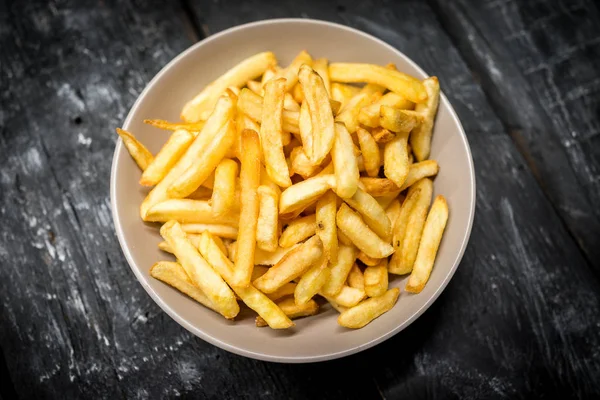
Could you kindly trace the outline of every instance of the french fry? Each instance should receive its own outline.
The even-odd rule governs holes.
[[[343,107],[335,118],[336,122],[343,122],[350,133],[354,133],[359,125],[359,121],[358,121],[360,110],[364,107],[372,103],[372,97],[369,93],[361,92],[346,102]]]
[[[329,279],[323,287],[321,291],[325,295],[333,297],[337,295],[342,289],[347,279],[349,273],[356,260],[357,250],[353,245],[345,245],[343,244],[339,246],[337,262],[331,262],[331,274]]]
[[[207,86],[195,97],[187,103],[182,110],[181,117],[185,122],[197,122],[201,120],[205,120],[210,114],[222,93],[230,86],[239,87],[243,86],[248,81],[256,78],[260,76],[266,71],[268,67],[277,63],[275,56],[272,52],[262,52],[246,59],[228,71],[216,80]]]
[[[174,131],[185,130],[195,135],[201,131],[205,123],[202,121],[193,123],[179,122],[170,122],[165,120],[155,119],[144,119],[144,123],[160,129]]]
[[[267,272],[269,268],[266,266],[259,265],[255,265],[253,269],[252,275],[251,278],[252,281],[259,278]]]
[[[189,234],[201,234],[204,232],[209,232],[213,235],[223,238],[230,239],[236,239],[238,235],[238,228],[233,226],[217,224],[203,223],[184,223],[180,225],[184,231]],[[239,214],[235,214],[235,215],[230,218],[237,218],[239,224]]]
[[[382,127],[378,127],[372,129],[371,133],[376,143],[381,144],[385,144],[391,141],[395,138],[396,138],[396,135],[390,131]]]
[[[313,138],[311,118],[307,102],[303,102],[300,109],[299,116],[299,120],[298,124],[303,147],[303,151],[311,162],[311,164],[315,165],[312,161],[313,142]]]
[[[424,178],[435,176],[439,171],[439,167],[438,163],[434,160],[426,160],[420,162],[414,163],[410,165],[409,172],[404,183],[400,188],[401,191],[405,190],[416,182]]]
[[[331,296],[327,296],[321,293],[327,300],[336,304],[343,307],[352,307],[356,305],[362,301],[366,297],[366,293],[361,289],[354,288],[344,285],[337,295],[332,297]]]
[[[254,261],[255,267],[260,265],[263,266],[271,266],[276,264],[288,253],[297,247],[298,245],[287,248],[278,247],[274,252],[268,252],[261,249],[257,247],[255,250],[255,256]],[[230,259],[234,260],[237,247],[237,242],[232,242],[228,247],[229,255],[228,255]]]
[[[295,173],[301,176],[305,179],[311,176],[316,172],[319,167],[318,165],[314,165],[305,153],[302,146],[298,146],[292,150],[290,155],[290,159],[292,166],[290,173]]]
[[[326,298],[326,299],[335,310],[339,313],[340,313],[346,310],[348,308],[346,307],[341,306],[334,302],[332,298]]]
[[[259,211],[257,226],[256,237],[257,246],[265,251],[272,252],[276,250],[278,246],[279,227],[278,216],[279,190],[275,187],[266,185],[262,185],[258,187]]]
[[[242,132],[242,145],[244,150],[242,154],[240,175],[241,193],[241,202],[240,219],[242,223],[239,230],[237,241],[237,250],[235,256],[235,271],[232,283],[235,286],[244,287],[249,285],[254,263],[254,256],[256,244],[256,233],[260,206],[257,192],[260,184],[260,172],[261,168],[260,157],[260,143],[258,135],[255,131],[246,130]]]
[[[136,139],[134,135],[126,131],[116,127],[116,131],[121,138],[122,141],[131,156],[142,171],[145,171],[147,167],[151,164],[154,158],[148,149],[140,142]]]
[[[343,123],[335,123],[335,139],[332,150],[332,158],[335,174],[335,190],[337,195],[343,198],[352,197],[357,189],[360,175],[354,153],[354,146],[349,133]]]
[[[338,230],[337,233],[339,241],[339,243],[340,243],[347,246],[353,246],[353,244],[352,242],[342,231]]]
[[[365,289],[364,273],[360,269],[357,264],[354,264],[350,271],[348,275],[348,280],[347,284],[352,288],[363,290]]]
[[[307,52],[303,50],[296,57],[288,67],[279,71],[274,78],[286,78],[286,85],[285,90],[287,91],[292,90],[294,86],[298,83],[299,74],[299,70],[302,65],[312,66],[313,61],[311,57]]]
[[[382,105],[389,106],[394,108],[412,110],[415,106],[415,104],[393,92],[389,92],[384,95],[377,101],[372,104],[362,108],[359,114],[359,123],[372,128],[378,127],[380,124],[380,109]]]
[[[236,176],[238,172],[238,164],[234,161],[230,159],[223,159],[217,166],[215,172],[215,178],[211,202],[211,206],[212,212],[215,217],[220,217],[231,213],[234,208],[236,184]]]
[[[338,316],[338,324],[344,327],[356,329],[361,328],[368,324],[373,320],[391,309],[397,301],[399,294],[399,288],[392,288],[383,295],[379,297],[370,298],[362,302],[357,306],[347,309]]]
[[[200,186],[199,188],[189,195],[188,194],[187,199],[196,200],[202,200],[206,201],[211,199],[212,195],[212,189],[210,189],[204,186]]]
[[[319,58],[321,59],[314,60],[312,66],[316,73],[317,72],[322,79],[328,95],[331,96],[331,85],[329,77],[328,66],[328,60],[324,58]]]
[[[191,234],[186,232],[186,235],[188,239],[194,246],[195,247],[199,249],[200,247],[200,243],[202,235],[200,234]],[[172,249],[166,241],[163,241],[158,244],[159,249],[166,252],[173,254],[173,250]],[[221,249],[221,250],[226,252],[226,249],[225,249],[222,241],[217,237],[216,238],[220,240],[219,241]],[[182,228],[183,230],[183,226],[182,224]]]
[[[423,120],[423,115],[415,111],[399,109],[387,106],[381,106],[380,111],[380,125],[384,128],[396,133],[408,133],[420,124]]]
[[[308,303],[319,291],[329,279],[331,272],[328,266],[328,259],[322,256],[322,260],[314,265],[303,274],[299,280],[295,290],[294,297],[297,305],[302,305]]]
[[[194,223],[201,224],[225,224],[233,227],[237,227],[238,223],[239,214],[233,213],[219,217],[214,216],[210,205],[207,201],[186,199],[171,199],[157,204],[148,210],[146,221],[155,222],[166,222],[170,220],[175,220],[181,223],[188,224]]]
[[[424,80],[423,83],[428,95],[428,99],[426,103],[420,103],[415,107],[415,111],[423,114],[423,121],[413,131],[410,138],[410,142],[417,161],[421,161],[425,160],[429,157],[431,146],[431,141],[433,126],[439,103],[440,89],[439,82],[437,77],[431,77]]]
[[[448,218],[448,207],[444,196],[438,195],[434,201],[425,223],[417,254],[412,271],[405,288],[406,292],[419,293],[424,288],[430,276]]]
[[[169,221],[162,226],[160,230],[161,235],[166,240],[173,250],[175,255],[183,267],[193,283],[198,286],[220,313],[228,319],[234,318],[239,312],[239,308],[234,294],[221,277],[206,261],[188,239],[178,223],[175,221]]]
[[[313,265],[321,259],[323,253],[321,242],[317,235],[313,237],[286,254],[277,264],[270,268],[266,274],[253,282],[254,286],[263,292],[268,294],[274,292],[285,284],[299,277]]]
[[[374,266],[369,266],[365,269],[364,274],[364,288],[367,296],[372,297],[377,297],[382,295],[387,292],[388,286],[388,280],[387,259],[382,259],[378,265]]]
[[[345,202],[359,213],[369,228],[385,241],[391,241],[392,227],[391,222],[387,216],[385,211],[373,197],[358,187],[353,197],[344,199]]]
[[[380,196],[379,195],[376,199],[381,206],[381,207],[385,209],[386,208],[397,198],[401,197],[400,191],[398,190],[386,195]]]
[[[282,132],[281,137],[282,147],[285,146],[289,145],[290,142],[291,144],[292,135],[289,133],[291,132],[283,131]]]
[[[238,110],[253,120],[258,123],[262,123],[263,103],[263,98],[245,87],[240,93],[237,104]],[[286,110],[282,110],[282,129],[287,132],[298,134],[300,133],[298,124],[299,116],[299,112]]]
[[[173,133],[165,144],[146,168],[142,174],[140,181],[140,184],[144,186],[153,186],[160,182],[168,172],[184,153],[190,145],[194,138],[194,135],[185,130],[178,130]]]
[[[273,64],[268,67],[263,74],[262,78],[261,79],[261,87],[264,87],[265,84],[276,76],[276,75],[281,69],[280,67],[275,64]]]
[[[325,158],[332,148],[335,137],[334,122],[330,101],[322,79],[314,70],[305,64],[300,69],[298,75],[304,94],[304,99],[308,104],[309,111],[311,118],[311,125],[313,132],[318,132],[318,135],[313,135],[312,162],[319,165]]]
[[[400,274],[404,273],[401,268],[400,259],[401,259],[399,251],[400,251],[404,239],[409,218],[415,205],[418,201],[420,196],[421,188],[414,188],[414,190],[410,190],[405,200],[402,204],[399,215],[394,223],[394,229],[392,238],[392,242],[395,252],[390,261],[388,267],[388,272],[396,274]]]
[[[283,191],[280,197],[279,212],[281,218],[282,214],[290,213],[303,208],[315,201],[328,190],[332,188],[335,184],[335,176],[328,174],[310,178],[289,187]]]
[[[381,166],[381,154],[377,143],[371,134],[360,126],[356,131],[365,169],[367,173],[370,177],[377,177]]]
[[[262,94],[263,85],[259,82],[254,80],[248,80],[250,81],[246,82],[246,87],[251,90],[255,93],[259,95],[263,95]]]
[[[404,183],[409,172],[409,164],[407,148],[408,133],[401,133],[393,140],[385,144],[384,151],[384,172],[385,176],[396,184],[396,186],[401,187]]]
[[[360,181],[364,186],[366,192],[375,197],[383,196],[395,193],[400,191],[400,189],[392,180],[385,178],[377,178],[361,177]]]
[[[318,200],[316,204],[316,233],[320,238],[323,244],[324,250],[324,254],[331,264],[336,264],[338,255],[338,241],[336,221],[337,205],[336,193],[329,191]]]
[[[288,109],[287,110],[299,112],[300,110],[300,104],[296,102],[296,101],[293,97],[289,92],[286,92],[284,98],[284,109]]]
[[[291,283],[287,283],[275,291],[275,292],[268,294],[268,297],[273,301],[279,300],[280,299],[286,296],[294,294],[297,286],[297,284],[293,282],[289,282]],[[256,265],[255,268],[257,267]]]
[[[388,243],[384,242],[377,234],[370,229],[358,214],[353,211],[346,204],[342,204],[337,214],[336,221],[338,228],[362,251],[370,257],[381,258],[391,255],[394,251],[393,247]]]
[[[304,94],[302,89],[302,85],[298,82],[294,87],[291,92],[293,97],[296,102],[300,104],[304,102]]]
[[[333,82],[330,85],[330,94],[331,98],[341,103],[342,108],[346,103],[346,102],[360,93],[361,89],[358,87],[341,83]]]
[[[288,224],[288,225],[283,231],[279,239],[279,246],[284,248],[292,246],[314,235],[315,234],[317,226],[315,213],[311,215],[296,219]]]
[[[392,232],[394,232],[395,228],[395,224],[398,217],[400,213],[401,208],[401,204],[399,200],[395,198],[385,210],[386,214],[388,217],[392,224]]]
[[[198,302],[208,308],[216,312],[219,312],[210,300],[191,280],[182,266],[176,262],[160,261],[153,265],[150,270],[150,275],[155,278],[175,288]]]
[[[214,187],[214,183],[215,175],[214,170],[206,179],[202,184],[201,186],[203,186],[212,190]]]
[[[411,76],[389,68],[371,64],[347,63],[331,63],[329,66],[329,74],[331,81],[348,83],[365,82],[380,85],[415,103],[423,102],[427,100],[427,92],[422,82]]]
[[[294,298],[286,298],[277,303],[277,306],[291,319],[295,319],[308,316],[314,315],[318,313],[319,308],[318,303],[312,300],[300,306],[295,304]],[[258,316],[255,323],[257,327],[263,327],[267,325],[266,321],[262,317]]]
[[[383,259],[376,258],[370,257],[363,252],[359,252],[357,258],[366,266],[374,266],[379,264]]]

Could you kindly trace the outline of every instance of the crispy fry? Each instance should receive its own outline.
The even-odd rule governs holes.
[[[419,293],[424,288],[430,276],[448,218],[448,207],[444,196],[438,195],[434,201],[426,220],[412,272],[405,287],[406,292]]]
[[[151,164],[154,158],[148,149],[140,142],[136,139],[134,135],[126,131],[116,127],[116,131],[121,138],[122,141],[131,156],[142,171],[145,171],[147,167]]]
[[[392,232],[396,231],[395,230],[395,224],[398,217],[400,213],[401,208],[401,204],[399,200],[395,198],[386,209],[385,212],[392,224]]]
[[[171,136],[155,157],[146,168],[143,173],[140,180],[140,184],[144,186],[153,186],[160,182],[168,172],[179,159],[183,155],[194,139],[194,135],[185,130],[176,130]]]
[[[302,85],[299,83],[297,83],[292,90],[292,95],[295,101],[300,104],[304,102],[304,94],[302,89]]]
[[[223,316],[230,319],[236,316],[239,312],[239,308],[234,294],[224,281],[204,259],[186,237],[186,235],[176,221],[169,221],[162,226],[160,231],[161,235],[166,240],[173,250],[175,255],[183,267],[193,283],[198,286],[211,302]]]
[[[292,150],[290,155],[290,159],[292,166],[290,173],[295,173],[301,176],[305,179],[311,176],[316,172],[319,167],[318,165],[314,165],[304,152],[302,146],[298,146]]]
[[[371,133],[375,141],[379,144],[385,144],[391,141],[395,138],[396,138],[396,135],[390,131],[382,127],[378,127],[372,129]]]
[[[391,255],[394,251],[393,247],[388,243],[384,242],[380,237],[367,226],[360,216],[349,208],[346,204],[342,204],[338,212],[336,219],[338,228],[362,251],[371,257],[378,258],[382,258]]]
[[[328,261],[326,257],[322,257],[321,261],[315,264],[302,275],[296,287],[294,295],[295,301],[297,305],[302,305],[308,303],[319,291],[329,279],[331,272],[328,266]]]
[[[401,257],[399,252],[403,243],[409,218],[419,198],[421,190],[420,188],[415,188],[414,190],[410,190],[406,198],[401,207],[400,212],[394,223],[394,230],[392,240],[393,247],[396,251],[389,262],[388,271],[395,274],[403,274],[400,261]]]
[[[296,211],[305,207],[315,201],[328,190],[332,188],[335,184],[335,177],[329,174],[320,176],[313,177],[293,185],[284,190],[281,195],[279,209],[280,215]]]
[[[331,96],[331,85],[329,77],[328,66],[328,60],[324,58],[319,58],[321,59],[314,60],[312,67],[319,75],[322,79],[328,95]]]
[[[279,245],[284,248],[289,247],[302,241],[314,235],[315,235],[317,225],[315,213],[311,215],[293,220],[284,230],[279,240]]]
[[[294,294],[297,286],[297,284],[293,282],[289,282],[291,283],[287,283],[278,289],[274,292],[267,295],[272,301],[275,301],[280,299],[286,296]],[[265,274],[267,270],[268,272],[268,269],[266,269]],[[257,267],[256,265],[255,268]]]
[[[401,133],[393,140],[385,144],[384,153],[384,172],[385,176],[395,183],[399,188],[403,185],[409,172],[409,164],[407,148],[408,133]]]
[[[286,92],[284,98],[284,109],[288,109],[287,110],[299,112],[300,110],[300,105],[293,97],[289,92]]]
[[[286,78],[286,85],[285,90],[287,91],[291,90],[295,86],[298,81],[299,76],[299,70],[302,65],[312,66],[313,61],[311,57],[307,52],[303,50],[296,57],[288,67],[279,71],[274,78]]]
[[[381,165],[381,156],[379,148],[376,141],[370,133],[364,129],[359,127],[356,131],[362,155],[365,170],[370,177],[374,177],[378,176]]]
[[[362,328],[373,320],[391,309],[397,301],[399,294],[399,288],[392,288],[383,295],[379,297],[369,298],[358,305],[348,309],[341,313],[338,317],[338,321],[339,325],[349,328]]]
[[[354,153],[354,145],[346,127],[341,123],[335,123],[335,131],[336,135],[332,151],[332,159],[334,167],[335,175],[336,194],[343,198],[352,197],[357,189],[360,175]]]
[[[266,266],[259,265],[255,265],[253,269],[251,280],[253,281],[253,280],[257,279],[263,275],[267,272],[269,268]]]
[[[262,185],[258,189],[259,205],[259,211],[256,236],[257,246],[265,251],[272,252],[276,250],[278,246],[279,225],[278,220],[278,215],[279,192],[278,188],[272,186]]]
[[[205,123],[202,121],[193,123],[181,122],[170,122],[165,120],[155,119],[144,119],[144,123],[160,129],[174,131],[181,130],[185,130],[194,134],[194,136],[201,131]]]
[[[311,118],[311,124],[313,132],[318,132],[318,135],[313,135],[313,139],[312,160],[314,164],[320,164],[325,158],[332,148],[335,137],[334,122],[331,106],[323,81],[320,76],[307,65],[303,65],[300,69],[299,74],[299,80],[302,85],[305,99],[308,104],[309,111]]]
[[[336,304],[343,307],[352,307],[356,305],[360,302],[366,297],[366,293],[361,289],[354,288],[344,285],[336,296],[328,296],[322,294],[327,300]]]
[[[384,95],[377,101],[372,104],[362,108],[359,114],[359,123],[372,128],[378,127],[380,124],[380,109],[382,105],[389,106],[394,108],[412,110],[415,106],[415,104],[393,92],[389,92]]]
[[[439,103],[440,89],[439,82],[437,77],[431,77],[424,80],[423,83],[428,95],[428,99],[426,103],[421,103],[416,106],[415,111],[423,114],[423,121],[413,131],[410,138],[410,142],[417,161],[421,161],[425,160],[429,157],[431,146],[431,141],[433,126]]]
[[[370,257],[363,252],[362,251],[358,254],[357,258],[366,266],[374,266],[379,264],[382,259]]]
[[[341,103],[342,108],[346,103],[346,102],[360,93],[361,89],[358,87],[341,83],[333,82],[330,85],[331,90],[330,94],[331,98]]]
[[[285,255],[297,247],[297,245],[287,248],[278,247],[274,252],[268,252],[261,249],[257,247],[255,250],[255,256],[254,261],[255,267],[259,265],[263,265],[270,266],[277,264]],[[235,259],[235,255],[237,247],[237,242],[233,242],[228,246],[229,256],[230,259]]]
[[[262,95],[263,86],[260,82],[253,80],[248,80],[250,81],[246,82],[246,87],[251,90],[255,93],[259,95]]]
[[[237,227],[230,226],[228,225],[196,223],[191,223],[187,224],[185,223],[180,225],[184,231],[189,234],[200,234],[204,232],[209,232],[214,235],[222,238],[231,239],[236,239],[238,235],[238,231]],[[232,218],[237,218],[239,223],[239,214],[235,214]]]
[[[277,64],[273,64],[268,67],[263,74],[262,78],[261,79],[261,87],[264,87],[265,84],[276,76],[276,75],[281,69]]]
[[[260,184],[260,144],[258,134],[254,131],[246,130],[242,132],[242,145],[244,150],[242,154],[240,175],[241,191],[241,208],[240,215],[241,223],[237,241],[237,249],[235,259],[235,271],[232,284],[241,287],[249,285],[254,263],[254,256],[256,244],[256,231],[259,213],[259,202],[257,190]]]
[[[346,203],[358,212],[370,229],[385,241],[390,241],[392,232],[391,223],[385,212],[385,211],[373,197],[361,189],[359,188],[351,198],[344,199]]]
[[[291,319],[295,319],[308,316],[314,315],[318,313],[319,307],[317,303],[313,300],[311,300],[305,304],[300,306],[296,305],[293,298],[286,298],[277,303],[277,306]],[[262,317],[258,316],[255,323],[257,327],[261,327],[266,326],[266,322]]]
[[[358,121],[360,110],[364,107],[372,103],[372,98],[373,96],[365,92],[361,92],[346,102],[343,107],[335,118],[336,122],[343,122],[350,133],[354,133],[359,125],[359,121]]]
[[[316,204],[316,233],[320,238],[323,244],[325,256],[331,264],[336,264],[338,253],[338,241],[336,221],[337,205],[337,200],[334,192],[329,191],[318,200]]]
[[[198,302],[206,307],[211,309],[214,311],[219,312],[210,300],[191,280],[182,266],[176,262],[160,261],[153,265],[150,270],[150,275],[155,278],[175,288]]]
[[[370,64],[348,63],[333,63],[329,65],[329,74],[331,81],[348,83],[365,82],[380,85],[398,94],[415,103],[427,101],[427,93],[422,82],[411,76],[389,68]]]
[[[384,209],[388,207],[391,203],[393,201],[397,198],[404,197],[400,194],[399,190],[386,195],[380,196],[379,195],[376,199],[378,202]]]
[[[274,65],[277,61],[273,53],[269,52],[263,52],[246,59],[228,71],[216,80],[207,86],[195,97],[187,103],[182,110],[181,117],[185,122],[196,122],[206,119],[213,109],[219,97],[229,86],[239,87],[243,86],[247,81],[254,79],[262,75],[270,65]]]
[[[396,133],[408,133],[420,124],[423,120],[423,115],[415,111],[399,109],[387,106],[381,106],[380,111],[380,125],[384,128]]]
[[[412,185],[416,182],[424,178],[429,177],[435,176],[439,171],[439,167],[438,163],[434,160],[426,160],[424,161],[418,162],[410,165],[409,172],[404,183],[400,189],[402,191],[406,189]]]
[[[303,151],[310,160],[312,165],[316,165],[312,161],[313,142],[313,138],[311,118],[308,106],[308,102],[303,102],[300,109],[299,118],[299,129],[303,147]]]
[[[340,313],[346,310],[348,308],[346,307],[341,306],[334,302],[332,298],[325,298],[335,310],[339,313]]]
[[[202,235],[198,234],[188,233],[186,231],[186,235],[188,239],[194,246],[195,247],[199,249]],[[173,253],[173,251],[169,244],[165,241],[158,243],[158,245],[159,249],[166,252],[171,253]],[[220,241],[221,245],[223,245],[223,241]],[[181,224],[182,228],[183,230],[183,224],[182,226]]]
[[[348,275],[348,281],[347,283],[350,287],[362,290],[366,289],[365,288],[364,276],[363,273],[356,263],[354,264],[350,271]]]
[[[387,292],[388,286],[388,280],[387,259],[382,259],[378,265],[374,266],[369,266],[365,269],[364,274],[364,279],[365,291],[368,297],[377,297],[382,295]]]
[[[258,123],[262,123],[263,103],[263,98],[259,95],[255,94],[250,89],[245,88],[242,89],[238,98],[237,106],[239,111]],[[287,132],[298,134],[300,133],[298,124],[299,116],[299,112],[286,110],[282,110],[282,129]]]
[[[236,176],[238,172],[238,164],[234,161],[230,159],[223,159],[217,166],[215,172],[215,178],[211,202],[211,206],[212,212],[215,217],[220,217],[231,213],[234,208],[236,184]]]
[[[337,233],[339,241],[339,243],[343,244],[347,246],[353,246],[352,241],[340,230],[338,230]]]
[[[392,180],[384,178],[375,178],[361,177],[360,181],[364,186],[366,192],[375,197],[378,197],[392,194],[400,191],[399,188]]]
[[[337,262],[331,264],[331,274],[329,279],[323,287],[321,291],[324,294],[328,296],[336,296],[342,289],[350,271],[356,259],[357,251],[353,245],[345,245],[343,244],[339,246]]]
[[[206,201],[186,199],[170,199],[155,205],[147,213],[146,221],[157,222],[165,222],[171,220],[175,220],[181,223],[192,224],[190,223],[209,224],[213,223],[229,225],[237,228],[238,222],[239,214],[235,213],[231,213],[220,217],[215,217],[212,213],[211,205]]]

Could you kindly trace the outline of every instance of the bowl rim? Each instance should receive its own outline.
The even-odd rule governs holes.
[[[331,360],[354,354],[370,348],[392,337],[407,327],[419,317],[435,302],[446,287],[455,273],[462,259],[471,235],[476,204],[476,182],[473,158],[466,134],[457,114],[445,95],[441,92],[441,101],[448,109],[450,115],[459,128],[460,137],[467,151],[469,171],[471,186],[469,219],[466,233],[454,260],[453,264],[441,284],[429,299],[407,319],[393,329],[383,333],[361,345],[333,353],[326,353],[315,356],[279,356],[255,352],[223,341],[206,333],[200,328],[186,321],[161,298],[150,285],[135,262],[127,244],[121,222],[117,215],[116,186],[117,161],[123,149],[122,141],[119,137],[116,143],[111,167],[110,184],[110,195],[111,209],[115,231],[121,248],[130,268],[138,281],[158,306],[179,324],[194,335],[207,342],[235,354],[264,361],[284,363],[300,363],[317,362]],[[333,22],[315,19],[301,18],[274,18],[242,24],[224,30],[210,36],[192,45],[176,56],[162,68],[151,80],[140,94],[132,106],[123,124],[123,129],[127,130],[137,109],[152,87],[172,68],[182,59],[203,45],[227,35],[248,28],[274,24],[289,23],[300,23],[308,25],[323,25],[339,29],[371,39],[380,45],[396,53],[414,68],[424,75],[429,76],[422,68],[402,52],[379,38],[354,28]]]

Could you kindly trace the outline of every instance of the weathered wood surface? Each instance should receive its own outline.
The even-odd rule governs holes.
[[[419,0],[338,5],[313,0],[300,2],[199,1],[181,4],[157,1],[116,2],[0,2],[0,214],[0,290],[3,304],[0,308],[1,397],[44,398],[159,398],[180,395],[201,398],[506,398],[544,397],[551,394],[584,398],[600,394],[600,312],[600,284],[569,232],[576,236],[587,229],[580,220],[569,221],[556,199],[591,216],[595,211],[589,205],[558,196],[564,189],[544,183],[550,202],[511,137],[505,111],[498,108],[488,81],[475,81],[463,42],[458,50],[439,22],[440,6],[430,7]],[[408,329],[374,349],[341,360],[311,365],[279,365],[234,356],[194,337],[166,316],[147,296],[126,265],[113,232],[108,196],[110,162],[115,141],[113,127],[120,125],[133,101],[149,80],[166,62],[198,38],[247,21],[284,16],[310,17],[336,21],[367,31],[394,45],[440,79],[444,91],[459,114],[469,138],[477,170],[477,213],[471,241],[456,276],[437,302]],[[581,172],[574,167],[564,172],[568,179]],[[549,150],[540,145],[538,159],[544,160]],[[536,161],[540,176],[550,173]],[[548,137],[533,129],[526,135]],[[598,124],[599,117],[591,115],[590,124]],[[534,80],[532,90],[543,90]]]

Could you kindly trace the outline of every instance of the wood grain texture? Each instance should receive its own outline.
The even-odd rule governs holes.
[[[596,205],[600,202],[600,49],[599,11],[597,2],[589,1],[564,2],[556,1],[494,0],[478,1],[468,0],[454,1],[432,0],[434,10],[481,82],[486,95],[561,217],[586,254],[597,275],[600,276],[600,212]]]

